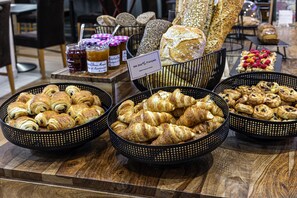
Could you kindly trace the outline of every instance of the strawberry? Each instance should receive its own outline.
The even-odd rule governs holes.
[[[243,59],[245,60],[249,58],[248,56],[244,56]]]
[[[266,53],[262,55],[263,58],[267,58],[268,56],[268,54]]]
[[[258,66],[258,64],[257,63],[253,63],[252,66],[253,68],[257,68]]]
[[[266,60],[264,63],[264,64],[268,65],[272,62],[270,60]]]
[[[262,64],[259,66],[263,69],[266,69],[267,67],[267,65],[263,64]]]
[[[248,63],[244,63],[243,66],[245,68],[247,68],[249,64]]]

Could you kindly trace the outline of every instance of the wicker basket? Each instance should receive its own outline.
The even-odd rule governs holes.
[[[276,122],[254,119],[256,118],[247,117],[232,113],[230,113],[230,128],[240,133],[253,137],[267,139],[280,139],[284,138],[297,136],[297,121],[283,122]],[[253,72],[247,73],[239,74],[224,80],[215,87],[214,92],[219,93],[226,89],[230,88],[233,89],[241,85],[255,85],[261,80],[272,82],[276,82],[280,85],[288,86],[297,89],[297,77],[292,75],[274,72]]]
[[[195,98],[200,98],[204,97],[209,94],[219,107],[223,110],[224,116],[226,120],[219,128],[215,130],[211,133],[199,139],[191,141],[181,144],[161,146],[152,146],[134,143],[126,140],[117,135],[114,131],[110,128],[111,124],[117,120],[117,115],[116,113],[117,109],[121,103],[117,104],[110,112],[107,120],[109,129],[110,139],[112,144],[115,148],[118,151],[129,159],[149,164],[154,164],[163,165],[184,163],[195,159],[201,156],[214,150],[224,141],[228,134],[229,128],[229,121],[228,117],[229,112],[228,107],[225,101],[220,97],[214,93],[204,89],[187,87],[163,87],[165,88],[153,89],[153,93],[157,92],[158,90],[162,90],[172,92],[177,88],[181,89],[182,93],[186,94]],[[128,98],[135,102],[136,104],[149,97],[151,92],[145,91]]]
[[[74,83],[53,83],[58,86],[59,86],[60,90],[64,90],[69,85],[74,85],[78,87],[83,90],[87,90],[94,94],[98,95],[102,102],[103,107],[106,112],[100,117],[85,124],[69,129],[61,131],[56,131],[40,132],[23,130],[12,127],[6,124],[4,121],[7,116],[7,108],[9,104],[15,101],[18,96],[21,92],[29,92],[34,94],[41,93],[44,87],[49,84],[41,85],[23,90],[15,94],[2,104],[0,108],[0,123],[2,131],[6,139],[11,142],[19,146],[26,148],[42,151],[54,151],[73,148],[81,145],[99,136],[106,131],[107,127],[106,121],[107,115],[111,108],[112,104],[112,100],[110,95],[104,91],[96,87],[89,85]]]
[[[183,63],[176,64],[163,67],[161,71],[148,76],[148,78],[144,77],[133,81],[136,87],[141,91],[147,90],[150,82],[151,87],[155,88],[167,86],[184,86],[205,88],[211,90],[218,84],[223,74],[225,66],[226,54],[226,49],[222,49],[215,52],[206,55],[200,58]],[[127,57],[131,58],[135,56],[137,52],[137,50],[142,38],[141,34],[136,35],[132,35],[129,39],[127,43]]]
[[[119,28],[115,34],[116,35],[131,36],[134,34],[143,34],[144,32],[145,26],[141,26],[140,25],[136,26],[123,26],[119,27]],[[100,25],[96,26],[96,33],[109,33],[109,34],[113,33],[113,32],[116,27],[117,26],[105,26]]]

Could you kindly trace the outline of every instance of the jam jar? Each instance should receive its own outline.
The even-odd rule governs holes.
[[[121,42],[120,44],[121,56],[121,64],[126,64],[127,62],[127,55],[126,48],[126,44],[129,38],[128,36],[114,36],[114,40],[115,39]]]
[[[66,56],[67,64],[69,69],[69,73],[75,73],[86,72],[87,70],[86,51],[84,47],[74,43],[75,44],[70,44],[66,45]]]
[[[104,40],[108,40],[112,38],[112,35],[107,33],[102,33],[98,34],[94,34],[90,37],[94,39]]]
[[[86,47],[87,61],[87,70],[90,75],[106,75],[108,72],[108,66],[109,52],[109,48],[108,43],[105,42],[107,41],[101,42],[103,41],[99,42],[95,45],[91,45]]]
[[[109,69],[115,69],[119,67],[120,65],[120,59],[121,61],[120,56],[121,52],[120,45],[121,42],[115,39],[111,39],[107,42],[109,42],[109,58],[108,65]]]

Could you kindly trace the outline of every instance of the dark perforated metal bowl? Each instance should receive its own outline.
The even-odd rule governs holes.
[[[77,147],[99,136],[106,131],[107,127],[106,119],[112,105],[112,100],[110,95],[104,91],[96,87],[90,85],[75,83],[53,83],[58,86],[59,86],[60,90],[65,90],[66,87],[70,85],[74,85],[78,87],[83,90],[87,90],[96,95],[101,99],[103,107],[106,111],[103,115],[98,118],[87,123],[73,128],[61,131],[48,131],[40,132],[23,130],[15,128],[6,124],[5,119],[7,116],[7,108],[10,103],[15,101],[18,96],[21,92],[29,92],[34,94],[41,93],[44,87],[48,85],[48,84],[32,87],[21,91],[15,94],[3,103],[0,108],[0,123],[2,131],[6,139],[16,145],[26,148],[42,151],[52,151],[63,150],[72,148]]]
[[[195,98],[200,98],[204,97],[209,94],[219,107],[223,110],[224,116],[226,120],[220,127],[209,134],[199,139],[180,144],[161,146],[153,146],[134,143],[126,140],[117,135],[111,128],[111,124],[117,120],[117,115],[116,113],[117,109],[121,103],[117,104],[110,112],[107,119],[109,130],[110,138],[111,142],[115,149],[128,158],[137,161],[149,164],[167,165],[168,164],[177,164],[187,162],[195,159],[201,156],[214,150],[224,141],[228,134],[229,128],[229,111],[228,107],[226,103],[221,97],[214,93],[210,91],[204,89],[187,87],[164,87],[162,88],[154,89],[153,92],[154,93],[161,90],[172,92],[177,88],[181,89],[182,93],[191,96]],[[149,97],[150,95],[150,91],[146,91],[135,95],[127,99],[132,100],[136,104]]]

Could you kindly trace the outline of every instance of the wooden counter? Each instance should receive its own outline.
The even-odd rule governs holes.
[[[194,162],[182,165],[170,166],[151,166],[131,161],[115,151],[110,142],[108,132],[89,143],[75,150],[62,153],[44,153],[22,148],[14,145],[4,139],[0,143],[0,195],[16,195],[16,197],[25,197],[29,195],[33,197],[58,197],[66,193],[68,197],[83,197],[87,196],[104,197],[144,196],[155,197],[200,197],[231,197],[295,197],[297,193],[297,180],[296,151],[297,143],[296,138],[279,141],[268,141],[251,139],[230,131],[229,135],[225,142],[217,149]]]

